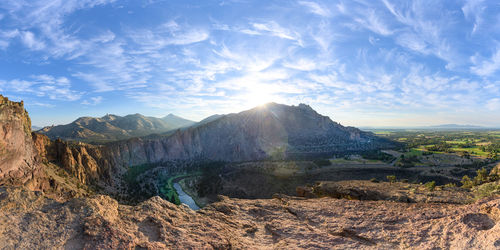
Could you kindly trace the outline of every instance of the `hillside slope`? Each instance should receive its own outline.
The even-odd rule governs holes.
[[[127,139],[133,137],[143,136],[155,133],[161,133],[181,127],[193,124],[192,122],[176,116],[170,115],[161,119],[153,117],[147,117],[140,114],[135,114],[122,117],[114,115],[107,115],[100,118],[88,117],[82,117],[69,124],[46,127],[37,132],[47,135],[50,139],[56,139],[84,141],[100,142]]]
[[[127,141],[114,143],[109,145],[111,156],[119,165],[136,165],[177,160],[200,159],[230,161],[243,161],[260,160],[272,158],[283,159],[301,157],[329,157],[335,154],[350,152],[394,147],[395,143],[375,136],[374,134],[351,127],[345,127],[318,113],[306,105],[293,106],[272,103],[239,113],[217,117],[211,121],[180,130],[169,136],[154,139],[136,138]]]

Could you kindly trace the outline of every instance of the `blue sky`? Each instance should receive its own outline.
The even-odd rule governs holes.
[[[319,112],[343,124],[359,126],[413,126],[452,123],[500,126],[500,2],[487,0],[457,1],[332,0],[326,1],[301,0],[271,1],[229,0],[210,1],[110,0],[1,0],[0,5],[0,93],[14,100],[24,100],[34,124],[40,126],[70,122],[80,116],[100,116],[110,113],[121,115],[136,113],[160,117],[171,112],[196,121],[214,113],[237,112],[270,101],[288,104],[307,103]]]

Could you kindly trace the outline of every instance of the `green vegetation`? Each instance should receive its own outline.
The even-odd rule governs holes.
[[[370,151],[366,151],[362,153],[361,154],[361,155],[364,159],[371,160],[386,162],[392,162],[395,158],[395,157],[389,154],[382,152],[379,150],[374,150]]]
[[[161,165],[163,164],[144,164],[142,165],[132,166],[128,168],[127,172],[124,177],[124,180],[129,184],[133,184],[135,183],[138,176],[144,173]]]
[[[395,175],[390,175],[386,176],[386,179],[391,183],[397,182],[396,181],[397,179]]]
[[[498,182],[492,182],[488,183],[478,186],[474,193],[477,200],[478,199],[479,199],[492,196],[495,195],[500,195],[500,183]]]
[[[428,189],[428,190],[432,192],[433,191],[434,191],[436,186],[436,182],[434,181],[430,181],[432,182],[428,182],[423,185]]]
[[[463,189],[464,188],[471,188],[473,185],[473,183],[469,176],[465,175],[466,176],[463,176],[461,181]]]
[[[192,176],[199,175],[200,173],[198,172],[194,172],[196,173],[182,174],[173,176],[168,178],[165,185],[164,185],[160,188],[160,192],[162,196],[165,199],[177,205],[180,205],[180,201],[179,196],[173,185],[173,181],[176,179],[184,178]]]
[[[317,160],[313,160],[313,163],[317,165],[318,167],[322,167],[329,166],[331,165],[331,161],[327,159],[315,159]]]
[[[222,180],[220,174],[225,164],[222,162],[210,162],[201,167],[201,177],[197,185],[197,190],[198,196],[203,197],[212,194],[219,194],[222,189]]]
[[[397,130],[389,131],[385,130],[383,131],[373,131],[379,136],[404,143],[405,147],[408,151],[404,156],[415,155],[419,156],[434,153],[441,153],[456,154],[465,158],[477,157],[494,160],[500,160],[499,156],[500,152],[500,131],[490,130],[465,130],[461,131],[443,130]]]

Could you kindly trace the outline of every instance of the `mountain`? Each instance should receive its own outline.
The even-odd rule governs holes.
[[[369,132],[365,132],[353,127],[345,127],[333,121],[328,117],[319,114],[307,105],[290,106],[273,103],[235,114],[221,116],[207,123],[199,123],[186,129],[177,131],[169,136],[156,138],[135,138],[124,142],[120,142],[109,145],[112,157],[119,165],[139,165],[147,163],[155,163],[176,160],[184,160],[197,159],[231,161],[248,161],[268,159],[273,158],[330,157],[335,154],[394,147],[395,143],[376,136]],[[134,152],[134,157],[131,157],[129,152]]]
[[[168,114],[168,115],[162,118],[161,119],[171,126],[176,128],[187,127],[192,125],[196,123],[195,122],[190,120],[185,119],[181,117],[177,116],[173,114]]]
[[[430,128],[445,129],[478,129],[483,128],[485,127],[475,125],[471,125],[453,124],[444,124],[440,125],[429,126]]]
[[[31,127],[32,131],[37,131],[43,128],[43,127],[36,126],[32,125]]]
[[[147,140],[136,138],[104,145],[93,145],[50,140],[47,136],[32,132],[30,119],[22,103],[12,102],[0,95],[0,219],[0,247],[10,249],[64,248],[77,249],[127,249],[214,248],[221,249],[244,248],[283,248],[284,244],[289,248],[393,248],[398,245],[418,249],[430,249],[442,247],[472,249],[498,249],[500,199],[495,195],[466,205],[447,202],[460,195],[471,195],[469,191],[455,188],[430,190],[421,184],[362,181],[338,183],[323,182],[296,188],[298,197],[276,194],[270,199],[235,199],[220,195],[218,200],[196,213],[186,206],[177,206],[157,196],[147,196],[143,202],[136,204],[122,204],[118,200],[123,191],[116,183],[127,185],[127,178],[120,175],[130,170],[141,170],[152,165],[129,168],[134,162],[118,161],[130,157],[137,161],[147,159],[152,161],[163,155],[168,159],[180,159],[188,153],[197,152],[205,159],[218,159],[229,154],[228,161],[257,160],[267,153],[258,151],[277,144],[285,148],[282,152],[313,151],[337,152],[388,147],[388,142],[354,128],[344,127],[317,113],[307,105],[291,106],[272,104],[239,113],[224,116],[205,124],[178,131],[168,138]],[[157,179],[159,171],[180,167],[180,160],[151,170],[150,174]],[[136,186],[128,184],[133,190],[142,186],[159,189],[160,185],[150,182],[138,182]],[[107,116],[101,119],[108,122],[122,119],[116,116]],[[295,162],[278,162],[293,168]],[[92,123],[92,119],[83,119],[81,123]],[[366,226],[353,228],[353,223]],[[247,182],[253,179],[247,175]],[[160,182],[163,189],[166,183]]]
[[[38,132],[46,135],[52,139],[60,138],[66,140],[89,141],[97,142],[118,140],[141,136],[145,136],[154,133],[161,133],[181,127],[192,122],[176,116],[170,115],[162,119],[151,117],[147,117],[140,114],[131,114],[123,117],[109,114],[100,118],[88,117],[82,117],[67,125],[62,125],[46,127]]]
[[[220,118],[225,116],[226,115],[216,114],[211,116],[210,116],[204,119],[197,123],[197,125],[202,125],[216,120]]]

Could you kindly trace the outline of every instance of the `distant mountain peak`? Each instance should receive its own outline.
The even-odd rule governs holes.
[[[161,119],[166,122],[177,127],[178,128],[191,126],[191,125],[195,124],[195,122],[178,116],[171,113],[169,113],[169,114],[162,118]]]

